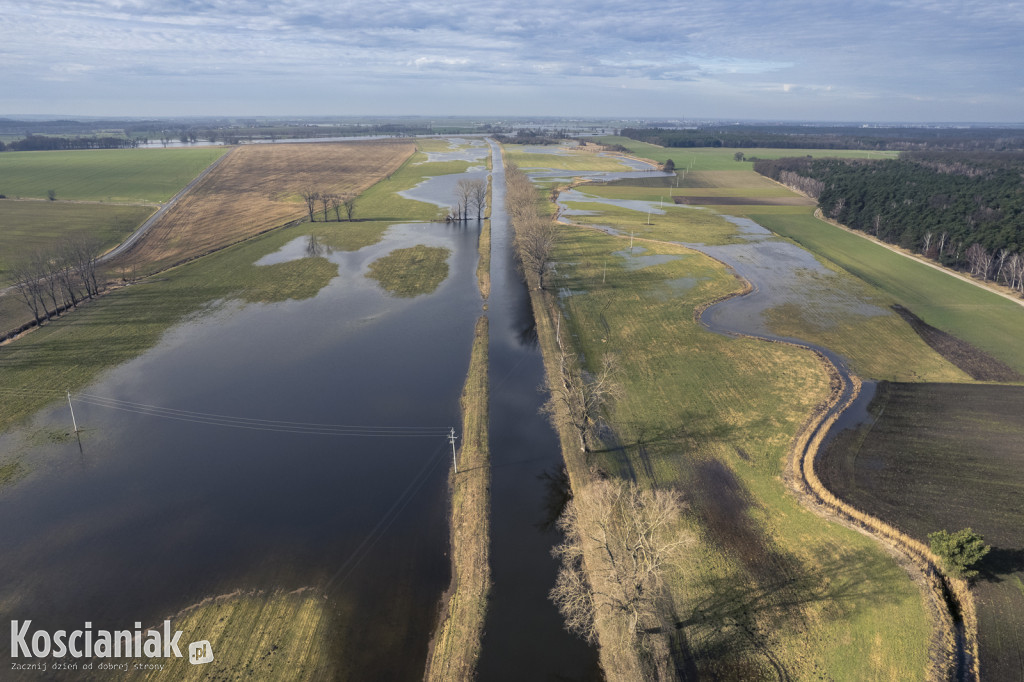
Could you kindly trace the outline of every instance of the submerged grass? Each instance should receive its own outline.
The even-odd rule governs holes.
[[[366,276],[377,281],[386,291],[395,296],[403,298],[411,298],[433,292],[447,278],[449,269],[447,260],[451,252],[445,248],[417,245],[409,248],[397,249],[370,264],[369,271]]]
[[[306,232],[306,225],[273,232],[164,273],[160,278],[118,289],[4,346],[0,352],[0,390],[6,398],[0,402],[0,432],[63,395],[65,390],[74,390],[90,383],[101,371],[131,359],[151,348],[169,327],[214,301],[238,299],[254,303],[311,298],[337,274],[337,266],[323,258],[306,258],[268,266],[256,266],[253,262]]]
[[[451,553],[452,579],[433,639],[425,680],[472,680],[480,650],[490,584],[489,551],[489,504],[490,470],[488,434],[488,406],[489,392],[488,369],[488,319],[482,315],[477,321],[469,369],[461,401],[463,416],[462,434],[463,442],[458,456],[459,472],[451,474]]]

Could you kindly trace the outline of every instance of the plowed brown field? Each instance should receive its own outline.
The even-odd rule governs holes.
[[[375,141],[314,144],[276,144],[244,146],[234,149],[226,159],[173,207],[145,235],[134,248],[115,264],[115,268],[127,269],[134,266],[139,274],[157,271],[306,216],[306,205],[299,193],[308,188],[343,195],[358,194],[399,168],[414,151],[414,143],[407,140],[380,140]]]

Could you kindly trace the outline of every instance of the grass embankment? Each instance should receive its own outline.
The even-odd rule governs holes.
[[[491,246],[491,224],[493,189],[491,176],[488,176],[487,206],[485,215],[486,219],[482,222],[478,244],[479,256],[477,271],[478,288],[486,307],[486,302],[489,297],[491,283],[490,276]]]
[[[151,206],[35,201],[0,201],[0,289],[9,284],[9,265],[21,258],[29,256],[35,251],[51,248],[63,238],[86,238],[96,240],[105,252],[122,241],[157,209]],[[4,316],[0,312],[0,328],[6,328],[2,323]]]
[[[924,675],[930,626],[917,591],[900,567],[867,537],[830,524],[799,506],[781,481],[784,460],[794,436],[813,409],[829,395],[828,379],[813,355],[792,347],[747,339],[729,339],[708,332],[692,319],[695,306],[738,290],[741,285],[719,264],[694,252],[676,261],[631,271],[619,261],[603,268],[605,254],[622,248],[623,240],[580,228],[565,228],[555,253],[560,285],[573,294],[563,298],[563,341],[571,338],[591,363],[608,351],[618,354],[626,396],[609,416],[622,448],[582,457],[575,443],[565,448],[574,487],[593,467],[652,486],[681,489],[691,509],[679,522],[700,541],[691,548],[687,563],[669,577],[679,628],[675,651],[694,662],[701,674],[744,680],[782,670],[795,679],[819,674],[848,679],[917,679]],[[688,254],[682,247],[650,245],[655,254]],[[686,276],[697,283],[682,292],[668,284]],[[544,336],[552,333],[550,322],[538,311],[538,328]],[[544,343],[549,372],[553,340]]]
[[[1024,648],[1024,512],[1018,503],[1024,496],[1024,455],[1019,447],[1024,438],[1024,386],[942,384],[881,384],[870,407],[873,419],[856,430],[842,432],[819,459],[818,472],[827,487],[859,508],[866,509],[924,544],[930,532],[970,527],[981,533],[994,548],[981,564],[982,574],[974,586],[982,679],[1004,680],[1021,679]]]
[[[433,292],[447,278],[449,270],[447,260],[451,251],[445,248],[417,245],[412,247],[395,250],[370,264],[369,271],[366,276],[377,281],[384,290],[397,297],[410,298]]]
[[[472,680],[480,651],[490,583],[489,550],[489,497],[490,475],[488,432],[488,408],[489,392],[488,369],[488,319],[482,315],[477,321],[468,374],[461,401],[463,415],[462,436],[463,440],[458,457],[459,472],[450,474],[451,498],[451,553],[452,579],[433,639],[425,680]]]
[[[162,664],[162,670],[129,670],[128,674],[105,671],[101,678],[140,682],[172,679],[181,681],[258,679],[267,681],[326,680],[336,679],[338,672],[328,644],[330,617],[324,597],[311,589],[267,595],[261,593],[233,594],[209,599],[172,617],[172,628],[183,631],[179,642],[183,657],[140,662]],[[209,663],[194,666],[187,659],[189,642],[207,640],[215,658]]]
[[[49,189],[55,191],[57,200],[74,200],[116,202],[166,202],[184,187],[204,169],[227,151],[223,146],[185,149],[149,149],[6,152],[0,155],[0,193],[10,198],[47,198]]]

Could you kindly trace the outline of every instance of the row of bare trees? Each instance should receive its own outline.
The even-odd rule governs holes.
[[[544,275],[555,243],[556,233],[555,224],[551,217],[543,214],[537,207],[537,190],[526,174],[513,164],[508,164],[505,169],[506,181],[506,208],[513,230],[516,253],[528,285],[532,287],[544,288]]]
[[[1024,294],[1024,254],[1007,248],[989,251],[979,243],[973,243],[964,250],[963,242],[950,240],[948,232],[937,233],[930,231],[924,234],[921,243],[921,253],[926,257],[943,262],[951,259],[953,263],[960,263],[972,276],[1002,284]]]
[[[11,269],[13,293],[26,307],[32,315],[36,324],[49,320],[60,312],[77,306],[83,300],[90,299],[99,294],[104,284],[98,273],[100,246],[95,240],[79,238],[63,240],[50,248],[36,250],[24,258],[13,263]]]
[[[343,195],[322,191],[315,188],[309,187],[299,192],[306,204],[310,222],[315,222],[318,204],[323,213],[324,221],[329,221],[330,212],[333,211],[336,221],[341,221],[341,212],[344,208],[347,221],[353,221],[356,205],[356,197],[352,195]]]
[[[470,220],[470,216],[475,212],[476,220],[481,220],[486,207],[487,185],[486,180],[468,180],[464,179],[458,181],[455,190],[455,197],[456,203],[451,208],[447,221],[463,221]]]

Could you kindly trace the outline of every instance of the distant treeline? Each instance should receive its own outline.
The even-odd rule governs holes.
[[[755,161],[754,170],[816,198],[823,213],[838,222],[897,245],[920,252],[941,263],[1024,291],[1024,152],[991,153],[919,152],[904,154],[897,160],[814,159],[807,157]]]
[[[72,138],[49,136],[29,135],[23,139],[7,143],[0,142],[0,151],[40,151],[63,150],[96,149],[116,149],[135,148],[139,146],[140,140],[109,136],[105,137],[80,137]]]
[[[849,149],[906,151],[935,149],[956,150],[986,150],[999,151],[1024,149],[1024,129],[974,128],[918,128],[902,127],[880,128],[792,126],[731,126],[725,127],[690,129],[634,128],[621,129],[620,134],[625,137],[666,147],[780,148],[785,149]]]

